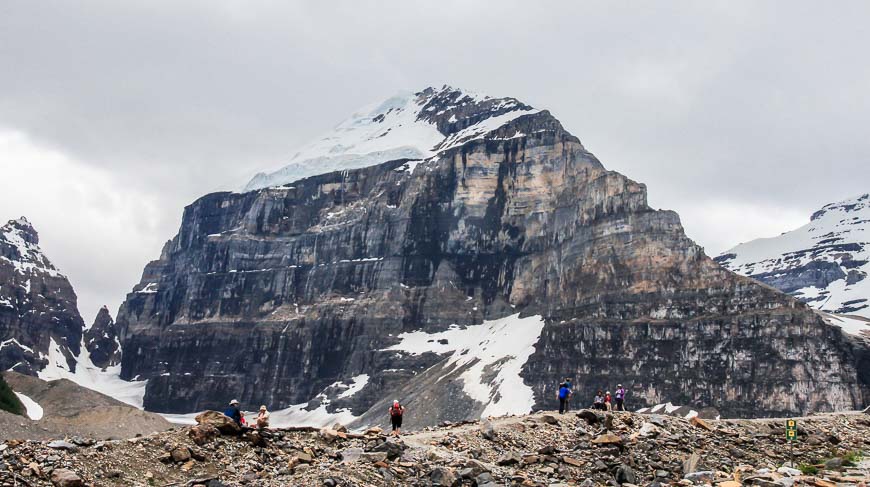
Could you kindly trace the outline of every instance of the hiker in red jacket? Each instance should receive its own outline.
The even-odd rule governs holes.
[[[405,408],[400,404],[398,400],[394,400],[392,405],[389,410],[390,418],[391,419],[392,431],[391,435],[399,437],[400,431],[402,424],[402,419]]]

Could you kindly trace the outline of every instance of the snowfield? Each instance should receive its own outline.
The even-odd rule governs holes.
[[[870,209],[870,193],[827,205],[813,215],[809,223],[795,230],[770,238],[762,238],[741,244],[723,253],[716,260],[729,269],[742,275],[749,276],[778,287],[822,311],[870,318]],[[781,287],[783,282],[806,282],[795,289]]]
[[[410,92],[405,92],[392,97],[385,101],[362,108],[332,130],[301,148],[282,168],[258,174],[242,188],[243,192],[288,184],[303,178],[334,171],[362,168],[393,160],[404,159],[422,160],[472,140],[478,139],[523,115],[533,114],[540,111],[524,107],[512,100],[506,99],[492,107],[492,110],[508,110],[508,112],[481,120],[448,137],[441,133],[435,124],[425,119],[429,115],[438,115],[453,107],[448,107],[437,113],[424,112],[429,99]],[[463,91],[457,106],[491,100],[489,96]],[[432,97],[447,90],[455,90],[445,86]],[[415,165],[409,165],[412,172]]]
[[[456,325],[445,331],[431,334],[421,331],[399,334],[401,342],[386,349],[417,355],[429,352],[451,356],[448,365],[470,366],[461,376],[464,392],[473,399],[485,405],[482,417],[515,414],[525,414],[531,411],[535,401],[532,389],[524,383],[520,374],[529,357],[534,353],[535,347],[545,323],[541,316],[520,317],[518,313],[507,317],[463,328]],[[494,368],[498,372],[490,382],[483,379],[486,368]]]

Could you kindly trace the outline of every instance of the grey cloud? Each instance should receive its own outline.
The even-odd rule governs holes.
[[[105,171],[114,191],[141,194],[157,203],[117,209],[157,222],[149,231],[168,239],[174,232],[182,207],[203,193],[243,182],[256,171],[278,166],[302,143],[340,121],[358,107],[400,91],[445,83],[520,100],[550,110],[608,166],[648,185],[652,204],[684,213],[688,234],[716,253],[766,227],[772,235],[788,229],[823,203],[867,191],[870,112],[870,65],[863,60],[870,37],[866,24],[870,3],[844,2],[823,6],[815,2],[762,3],[758,2],[465,2],[456,0],[437,2],[230,2],[3,2],[0,11],[0,129],[24,132],[39,144],[68,154],[75,163]],[[134,251],[137,269],[156,254],[151,248]],[[115,283],[99,291],[106,296],[123,295]],[[111,273],[111,266],[96,261],[89,267]],[[34,200],[33,205],[57,204],[49,198]]]

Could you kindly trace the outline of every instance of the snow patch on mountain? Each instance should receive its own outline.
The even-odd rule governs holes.
[[[463,381],[463,390],[471,398],[485,405],[482,417],[512,414],[524,414],[530,412],[535,403],[532,389],[525,384],[520,374],[529,357],[534,353],[535,347],[545,323],[541,315],[522,318],[516,314],[501,319],[485,321],[481,324],[464,327],[454,325],[445,331],[431,334],[419,330],[399,335],[400,342],[386,349],[417,355],[429,352],[451,356],[446,366],[469,367],[459,376]]]
[[[241,191],[248,191],[288,184],[300,179],[333,171],[355,169],[400,159],[422,160],[433,156],[440,152],[479,138],[521,116],[540,112],[510,98],[498,99],[445,86],[439,90],[429,89],[417,93],[405,92],[392,97],[383,102],[370,105],[359,110],[332,130],[300,149],[286,165],[274,171],[257,174]],[[456,115],[465,106],[485,103],[487,116],[469,122],[466,127]],[[451,114],[449,118],[441,120],[447,113]]]
[[[36,421],[41,420],[44,414],[44,409],[34,400],[25,394],[12,391],[15,392],[14,393],[25,408],[26,414],[29,419]]]
[[[793,295],[817,309],[831,313],[859,315],[870,319],[870,201],[870,193],[861,196],[829,204],[813,214],[809,223],[797,229],[772,238],[762,238],[738,245],[716,258],[719,263],[737,273],[754,278]]]
[[[80,354],[76,357],[74,370],[70,370],[67,360],[60,345],[52,337],[50,344],[48,356],[41,356],[47,359],[49,363],[36,375],[41,379],[48,381],[63,379],[68,379],[84,387],[101,393],[132,406],[142,409],[147,381],[125,381],[120,378],[121,368],[120,364],[108,367],[104,370],[94,365],[83,339]]]

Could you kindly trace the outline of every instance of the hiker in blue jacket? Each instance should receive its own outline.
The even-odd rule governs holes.
[[[230,403],[229,407],[223,413],[235,421],[237,425],[242,426],[242,414],[239,408],[239,400],[233,399]]]
[[[561,383],[559,389],[557,397],[558,397],[560,405],[559,410],[560,415],[569,410],[569,402],[571,397],[573,393],[571,386],[572,386],[570,378],[566,378],[565,382]]]

